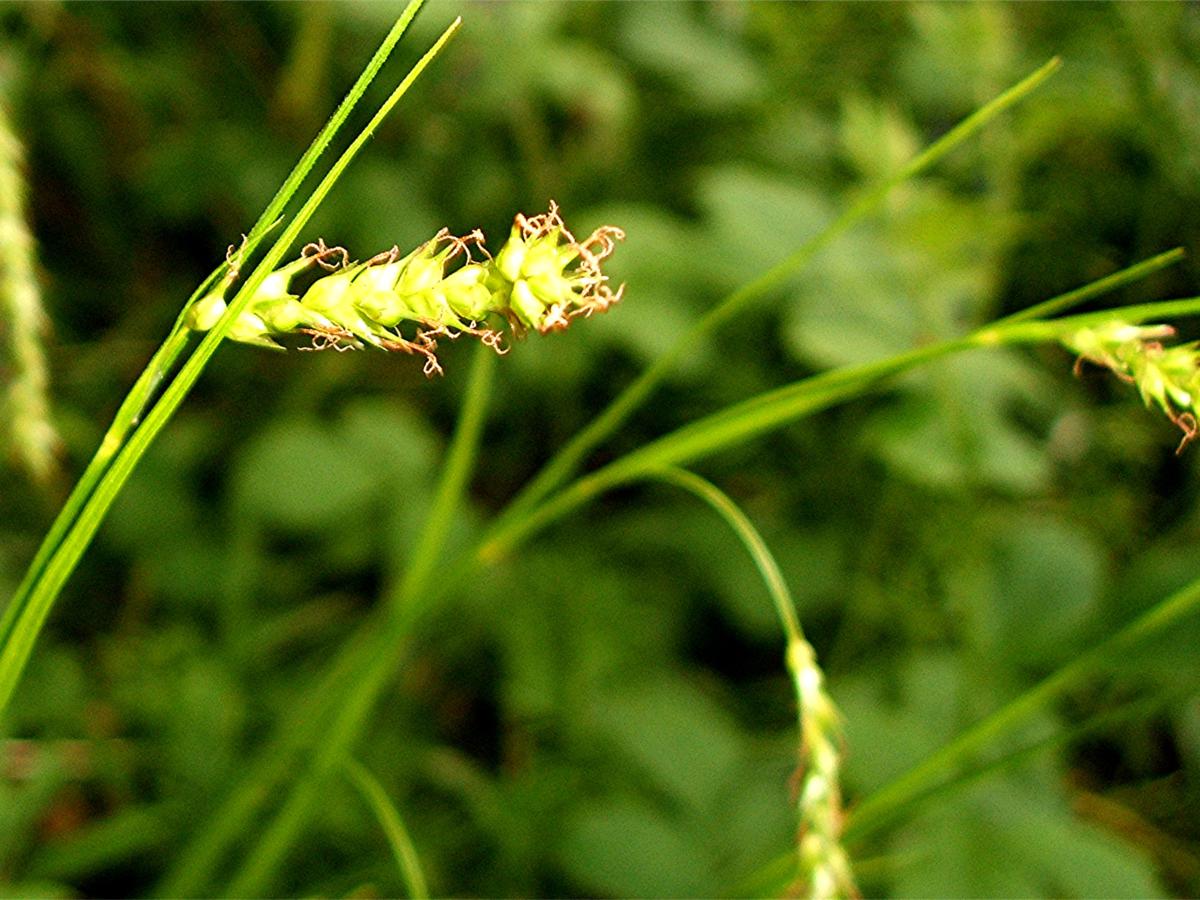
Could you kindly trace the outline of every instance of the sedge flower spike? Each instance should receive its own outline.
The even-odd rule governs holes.
[[[352,350],[368,346],[424,356],[426,375],[442,373],[436,354],[438,337],[474,336],[500,353],[505,353],[503,325],[519,337],[532,330],[543,334],[565,328],[576,318],[602,312],[621,299],[623,286],[613,290],[600,266],[626,235],[616,226],[601,226],[582,242],[573,237],[552,201],[548,212],[534,216],[517,215],[506,243],[494,257],[487,251],[482,231],[456,238],[445,229],[405,256],[396,247],[360,263],[352,263],[346,250],[319,242],[306,246],[299,258],[269,274],[226,334],[235,341],[281,350],[280,337],[291,334],[307,335],[311,349]],[[211,329],[225,312],[227,283],[190,306],[186,324],[197,332]],[[318,269],[315,280],[302,277]]]
[[[1159,341],[1176,333],[1170,325],[1133,325],[1116,320],[1092,328],[1085,328],[1066,336],[1062,343],[1078,355],[1080,363],[1086,360],[1109,369],[1122,380],[1135,386],[1147,407],[1157,406],[1184,434],[1177,452],[1181,452],[1200,432],[1200,343],[1192,342],[1166,347]]]

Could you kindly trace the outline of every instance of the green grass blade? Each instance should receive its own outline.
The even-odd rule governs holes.
[[[241,312],[268,273],[274,268],[342,174],[387,114],[456,31],[462,20],[456,20],[414,67],[332,167],[229,304],[220,322],[204,337],[140,425],[133,431],[75,518],[26,591],[14,598],[15,611],[7,612],[0,631],[0,711],[5,708],[54,601],[122,487],[149,446],[194,385],[234,319]]]
[[[0,646],[4,643],[25,596],[68,531],[114,457],[123,445],[129,432],[136,424],[155,391],[187,345],[189,333],[184,324],[190,306],[224,278],[229,270],[228,260],[215,269],[192,294],[179,313],[167,338],[157,350],[124,399],[98,448],[42,542],[0,624]],[[345,123],[425,0],[411,0],[408,5],[337,109],[294,167],[247,235],[242,257],[248,257],[266,236],[332,139]]]
[[[1186,254],[1182,247],[1177,247],[1130,267],[1123,269],[1075,290],[1019,311],[994,322],[997,326],[1010,323],[1035,319],[1044,319],[1057,315],[1096,297],[1143,278],[1150,274],[1182,260]]]
[[[854,810],[848,831],[858,838],[876,829],[897,809],[909,803],[951,775],[994,740],[1017,727],[1049,706],[1131,648],[1200,610],[1200,578],[1157,604],[1110,637],[1050,675],[1037,685],[968,730],[948,745],[864,801]]]
[[[909,817],[936,799],[951,795],[981,782],[994,775],[1017,768],[1051,750],[1064,748],[1084,738],[1110,730],[1115,726],[1146,719],[1181,697],[1168,695],[1147,698],[1130,702],[1108,712],[1094,716],[1074,727],[1061,730],[1043,739],[1000,756],[983,764],[963,770],[919,794],[911,796],[906,802],[883,811],[865,825],[861,825],[853,814],[847,827],[847,840],[857,842],[865,839],[901,816]]]
[[[345,761],[345,771],[350,781],[358,788],[367,804],[375,815],[388,840],[409,895],[414,900],[425,900],[429,895],[427,885],[416,849],[402,820],[383,787],[365,766],[352,758]]]
[[[793,598],[774,556],[751,521],[731,498],[710,482],[686,470],[671,467],[649,473],[648,477],[676,486],[693,494],[715,510],[742,542],[752,559],[774,604],[788,643],[804,641],[804,637]]]
[[[217,809],[197,832],[154,890],[155,896],[178,897],[210,896],[218,868],[224,856],[250,827],[253,820],[271,800],[284,780],[298,768],[298,758],[317,742],[323,725],[341,704],[358,676],[359,660],[368,645],[373,645],[378,623],[367,621],[342,647],[335,661],[329,665],[313,689],[303,694],[304,710],[284,728],[279,729],[271,742],[261,750]]]
[[[1200,313],[1200,297],[1119,308],[1047,321],[1011,321],[986,326],[969,335],[921,347],[874,362],[830,370],[756,396],[689,423],[637,449],[578,480],[529,512],[506,514],[492,527],[478,552],[484,561],[500,558],[533,533],[602,492],[664,467],[680,466],[858,396],[897,375],[936,360],[978,347],[1053,342],[1077,328],[1117,318],[1132,322]],[[1164,256],[1174,258],[1173,252],[1134,265],[1038,305],[1050,309],[1066,300],[1083,296],[1091,298],[1157,270]]]
[[[1059,340],[1072,332],[1082,328],[1093,327],[1114,321],[1136,324],[1152,321],[1162,322],[1172,319],[1200,315],[1200,297],[1191,297],[1132,305],[1048,320],[1006,322],[988,326],[975,333],[973,337],[979,345],[1034,343]]]
[[[699,340],[750,305],[768,294],[804,268],[816,254],[882,205],[893,189],[933,166],[1000,114],[1033,92],[1061,66],[1061,60],[1055,57],[1030,75],[964,119],[914,158],[897,174],[866,194],[819,233],[769,270],[725,298],[681,337],[669,350],[649,367],[598,416],[561,449],[526,486],[510,506],[507,516],[518,517],[529,510],[569,477],[579,466],[590,451],[614,432],[645,400]]]
[[[316,810],[342,762],[349,756],[354,743],[376,700],[403,657],[405,649],[386,639],[393,636],[385,631],[373,644],[373,651],[365,660],[346,704],[340,707],[333,722],[328,724],[316,747],[300,762],[304,770],[297,773],[281,807],[257,836],[245,861],[221,895],[233,897],[254,897],[268,894],[267,887],[297,836]]]

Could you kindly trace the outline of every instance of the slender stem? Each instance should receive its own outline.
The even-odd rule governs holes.
[[[1200,296],[1138,304],[1050,320],[1003,322],[987,326],[974,333],[973,339],[980,345],[992,345],[1056,341],[1077,330],[1116,321],[1128,324],[1138,324],[1151,320],[1163,320],[1200,315]]]
[[[863,393],[876,383],[939,358],[979,346],[974,338],[962,338],[935,344],[880,361],[826,372],[747,400],[693,422],[650,443],[581,478],[523,516],[504,516],[498,521],[479,548],[479,557],[485,561],[500,559],[535,532],[606,490],[639,478],[661,467],[687,464],[703,456]]]
[[[841,756],[840,718],[824,687],[824,675],[816,661],[815,653],[803,636],[795,604],[779,566],[759,532],[739,507],[714,484],[688,471],[668,466],[648,476],[687,490],[711,506],[731,528],[749,552],[771,596],[787,639],[785,657],[796,697],[800,733],[799,750],[800,789],[798,793],[798,884],[810,898],[846,897],[856,894],[849,861],[840,841],[842,818],[840,782]]]
[[[648,477],[679,487],[695,495],[713,508],[725,521],[743,543],[756,565],[774,604],[789,645],[805,641],[794,600],[775,558],[754,525],[736,503],[712,483],[689,471],[675,467],[664,467],[659,470],[648,473]]]
[[[860,839],[877,829],[892,811],[924,793],[984,748],[990,741],[1038,713],[1084,681],[1121,653],[1200,609],[1200,578],[1160,602],[1119,631],[1054,673],[995,713],[978,723],[948,745],[862,802],[852,813],[846,836]]]
[[[378,819],[391,847],[409,895],[414,900],[425,900],[429,895],[427,884],[414,844],[398,812],[381,785],[372,773],[356,760],[348,758],[344,764],[346,775],[362,794],[364,799]]]
[[[22,598],[30,589],[54,551],[66,535],[153,395],[186,346],[190,335],[185,323],[189,307],[231,272],[228,260],[207,276],[181,309],[166,340],[156,351],[121,404],[98,449],[49,530],[6,612],[5,620],[0,626],[0,647],[8,640],[9,615],[14,617],[22,604]],[[275,225],[283,211],[323,152],[343,125],[391,53],[425,0],[411,0],[338,107],[289,174],[251,229],[240,252],[242,258],[248,256]]]
[[[1098,296],[1145,277],[1184,258],[1185,252],[1182,247],[1177,247],[1130,267],[1121,270],[1082,287],[996,320],[993,326],[1034,319],[1045,319],[1063,312]]]
[[[432,507],[424,527],[411,555],[404,577],[392,592],[388,603],[397,605],[416,597],[424,590],[439,561],[456,510],[465,492],[466,483],[473,471],[496,362],[496,354],[489,348],[481,345],[476,348],[474,362],[459,423],[448,453]]]
[[[324,723],[341,707],[358,682],[360,660],[364,654],[369,654],[376,643],[380,623],[372,616],[343,645],[335,660],[312,689],[302,693],[304,706],[303,714],[295,715],[287,727],[278,729],[273,739],[244,770],[236,785],[172,864],[171,869],[154,889],[154,896],[177,897],[211,896],[212,875],[226,852],[249,828],[251,821],[272,799],[279,786],[298,766],[297,760],[319,741]]]

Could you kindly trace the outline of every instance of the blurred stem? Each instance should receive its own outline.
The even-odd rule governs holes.
[[[831,370],[758,395],[692,422],[617,459],[602,468],[580,478],[528,513],[502,516],[488,534],[477,552],[484,562],[501,558],[535,532],[601,493],[644,476],[647,471],[671,465],[683,465],[862,394],[890,378],[923,365],[970,349],[1056,342],[1077,329],[1115,320],[1135,324],[1143,321],[1200,314],[1200,297],[1118,308],[1047,321],[1012,321],[990,324],[966,336],[920,347],[879,361]],[[1110,285],[1127,280],[1124,271],[1100,280]],[[1093,284],[1075,293],[1099,290]]]
[[[403,578],[389,596],[388,601],[391,606],[400,606],[423,593],[440,560],[455,513],[466,491],[467,483],[474,468],[495,370],[496,355],[483,345],[477,348],[460,418],[426,524],[414,548]]]
[[[328,82],[327,72],[329,56],[333,41],[332,28],[334,6],[318,2],[294,5],[291,9],[298,19],[298,31],[291,48],[290,56],[277,88],[274,103],[277,114],[294,127],[307,129],[319,121],[320,110],[325,107],[325,92],[319,89]]]
[[[771,293],[804,268],[820,251],[881,206],[893,189],[931,167],[998,115],[1031,93],[1060,67],[1062,61],[1055,57],[1029,76],[969,116],[919,154],[902,169],[849,207],[823,230],[765,273],[728,296],[703,317],[647,369],[598,416],[555,455],[520,493],[506,511],[499,526],[502,530],[509,520],[523,516],[573,473],[592,449],[615,432],[701,339],[735,316],[752,303]]]
[[[939,782],[934,786],[912,795],[902,805],[893,805],[874,814],[874,820],[860,830],[857,817],[862,807],[853,810],[846,831],[848,841],[859,842],[888,824],[901,814],[911,815],[934,799],[961,791],[994,775],[1017,768],[1044,753],[1054,749],[1062,749],[1087,737],[1103,733],[1125,723],[1144,720],[1181,697],[1158,696],[1131,702],[1111,711],[1092,717],[1080,725],[1054,733],[1043,739],[1005,754],[973,768],[964,768],[952,777]]]
[[[1047,318],[1064,312],[1102,294],[1146,277],[1152,273],[1182,260],[1186,254],[1182,247],[1177,247],[1121,270],[1083,287],[1035,305],[994,321],[993,325]]]
[[[212,896],[210,886],[224,854],[249,830],[253,819],[272,798],[277,788],[296,767],[296,760],[319,741],[322,726],[355,688],[358,677],[357,667],[362,656],[371,652],[377,641],[378,623],[371,619],[344,643],[336,659],[326,670],[314,687],[299,692],[304,705],[245,768],[241,779],[213,814],[205,821],[153,892],[156,896],[175,897]]]
[[[471,376],[456,431],[451,443],[432,507],[406,573],[397,588],[388,592],[383,619],[368,631],[364,643],[355,647],[349,664],[355,670],[342,695],[317,717],[307,711],[297,717],[301,723],[319,723],[311,755],[302,761],[283,803],[260,834],[224,894],[241,897],[265,893],[272,877],[299,833],[315,811],[325,786],[350,754],[375,705],[405,658],[405,642],[415,621],[433,604],[426,592],[442,552],[455,510],[461,505],[478,451],[497,357],[491,349],[481,344],[476,350]],[[255,790],[256,785],[246,785],[241,791]]]
[[[391,847],[409,895],[414,900],[425,900],[429,895],[426,880],[414,845],[401,817],[382,786],[367,768],[352,758],[346,760],[344,766],[347,777],[358,788],[366,802],[378,819]]]
[[[731,498],[709,481],[689,471],[675,467],[665,467],[660,470],[648,472],[646,477],[679,487],[698,497],[713,508],[726,522],[746,547],[775,606],[789,649],[794,645],[806,643],[793,598],[774,556],[750,520]],[[798,681],[796,687],[798,701],[803,701]]]
[[[1112,636],[1060,669],[992,715],[978,723],[950,744],[858,805],[853,811],[846,838],[858,840],[875,831],[897,810],[929,790],[998,737],[1049,706],[1126,650],[1200,609],[1200,578],[1156,605]]]
[[[1051,750],[1064,748],[1085,738],[1107,732],[1119,725],[1142,720],[1185,697],[1168,695],[1147,698],[1128,703],[1108,712],[1091,717],[1086,722],[1005,754],[976,767],[963,770],[958,774],[915,796],[902,806],[893,807],[877,819],[868,832],[858,833],[853,819],[846,829],[846,843],[859,842],[902,815],[911,816],[934,799],[955,794],[998,774],[1016,769]],[[733,896],[777,896],[785,894],[791,878],[784,870],[791,856],[781,854],[729,892]],[[867,868],[867,862],[861,859],[855,867],[861,876]]]
[[[840,841],[842,816],[840,782],[840,718],[824,687],[825,680],[810,644],[805,640],[791,593],[774,556],[751,521],[728,496],[710,482],[686,470],[670,467],[647,474],[651,478],[682,488],[709,504],[737,535],[750,554],[775,605],[786,639],[786,661],[796,697],[800,731],[799,766],[801,777],[799,800],[798,886],[810,898],[844,897],[857,895],[849,862]]]

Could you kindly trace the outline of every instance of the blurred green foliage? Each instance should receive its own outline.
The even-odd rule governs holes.
[[[803,275],[706,343],[600,455],[606,459],[703,413],[825,367],[870,360],[953,334],[1179,244],[1193,259],[1121,293],[1121,302],[1195,294],[1200,278],[1200,9],[1182,4],[431,4],[402,47],[398,69],[460,12],[466,28],[350,170],[312,230],[360,257],[425,239],[442,226],[503,236],[513,215],[558,201],[577,232],[608,221],[629,232],[610,269],[628,290],[620,307],[564,334],[524,343],[502,362],[469,512],[455,525],[460,550],[546,458],[720,297],[774,262],[949,125],[1056,53],[1063,73],[935,172],[897,190],[884,211],[825,251]],[[0,876],[11,893],[122,895],[148,893],[355,626],[394,582],[422,520],[468,373],[466,350],[450,348],[444,379],[426,383],[413,360],[376,354],[271,354],[229,345],[141,467],[66,590],[13,703],[0,753]],[[676,896],[730,893],[792,846],[795,731],[779,630],[764,589],[733,535],[691,497],[647,487],[607,498],[559,525],[455,597],[423,629],[357,752],[403,813],[436,894]],[[700,468],[743,504],[779,557],[846,721],[848,803],[878,787],[1199,572],[1196,450],[1174,457],[1175,433],[1102,374],[1073,378],[1065,352],[991,351],[928,367],[886,391],[715,457]],[[28,149],[32,209],[51,318],[54,407],[75,473],[191,289],[248,227],[400,10],[387,3],[9,5],[0,8],[0,85]],[[1154,700],[1151,712],[1086,734],[929,803],[853,851],[868,896],[1134,896],[1200,893],[1200,622],[1136,652],[996,751],[1079,727],[1136,699]],[[403,887],[379,826],[349,783],[334,783],[272,890],[279,894],[397,894]],[[10,594],[68,485],[46,496],[8,469],[0,493],[0,596]]]

